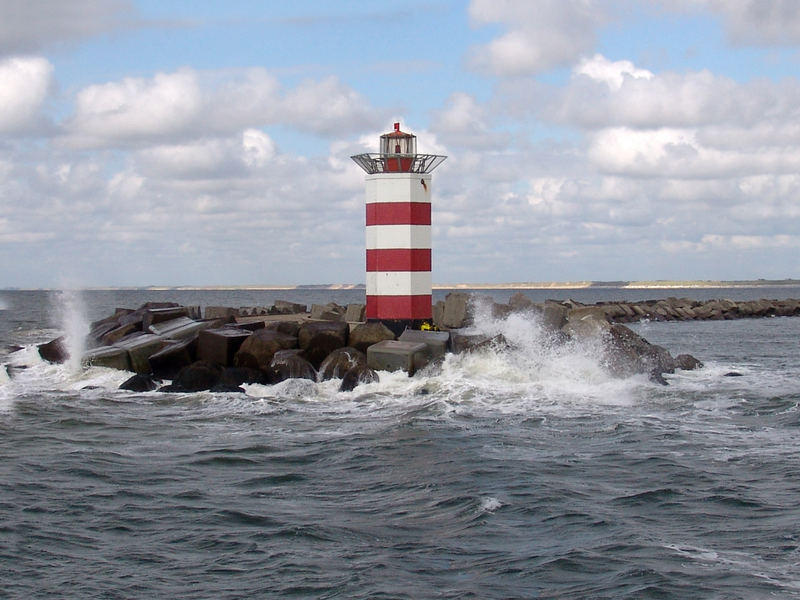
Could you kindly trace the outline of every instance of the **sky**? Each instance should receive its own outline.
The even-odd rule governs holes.
[[[0,288],[364,283],[364,174],[349,156],[377,150],[378,138],[396,123],[418,136],[418,151],[449,156],[433,173],[433,281],[439,284],[601,280],[800,279],[800,2],[793,0],[411,0],[406,2],[229,0],[0,0]]]

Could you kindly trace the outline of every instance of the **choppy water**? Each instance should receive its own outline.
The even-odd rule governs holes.
[[[339,394],[336,382],[289,381],[274,387],[250,385],[246,394],[136,394],[115,390],[126,374],[98,368],[87,370],[41,363],[30,344],[52,337],[80,312],[93,319],[119,306],[137,306],[140,298],[86,296],[61,318],[46,295],[8,292],[0,306],[0,342],[27,345],[23,351],[3,355],[14,376],[0,369],[0,594],[10,598],[748,598],[800,598],[800,393],[798,355],[799,318],[690,323],[644,323],[635,327],[651,341],[705,360],[705,369],[668,376],[668,388],[637,378],[612,380],[598,366],[594,347],[547,348],[536,324],[517,317],[484,325],[520,343],[523,349],[512,353],[448,357],[442,370],[411,378],[383,373],[381,382]],[[177,299],[179,303],[226,304],[217,298]]]

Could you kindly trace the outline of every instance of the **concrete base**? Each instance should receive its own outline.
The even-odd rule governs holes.
[[[450,338],[450,333],[446,331],[424,331],[407,329],[398,337],[399,341],[420,343],[424,343],[428,347],[429,357],[431,361],[443,358],[448,349]]]
[[[369,368],[379,371],[391,371],[404,370],[411,376],[419,369],[429,364],[429,350],[426,344],[419,342],[410,342],[391,340],[386,340],[370,346],[367,350],[367,363]]]

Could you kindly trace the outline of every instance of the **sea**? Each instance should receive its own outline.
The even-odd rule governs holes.
[[[800,317],[697,322],[640,322],[630,327],[673,354],[690,353],[705,363],[702,369],[666,375],[666,387],[639,376],[617,380],[603,371],[596,346],[576,344],[551,346],[535,319],[514,315],[500,321],[483,314],[476,329],[507,336],[513,350],[448,356],[442,365],[415,375],[380,372],[380,382],[339,393],[337,381],[290,380],[274,386],[248,385],[245,393],[133,393],[117,389],[130,373],[81,366],[78,360],[55,366],[39,359],[35,345],[65,333],[76,352],[90,321],[150,301],[173,301],[186,305],[259,306],[281,299],[306,303],[363,301],[364,290],[236,290],[0,291],[0,598],[151,598],[488,599],[751,599],[800,598]],[[642,300],[666,297],[753,299],[800,297],[800,288],[638,289],[525,290],[531,300]],[[514,290],[481,290],[502,303]]]

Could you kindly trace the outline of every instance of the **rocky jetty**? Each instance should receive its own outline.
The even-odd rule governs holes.
[[[241,391],[244,384],[273,384],[289,378],[342,379],[342,391],[378,380],[377,370],[403,369],[410,374],[441,361],[445,353],[501,351],[511,346],[503,337],[480,334],[474,322],[478,314],[501,318],[520,312],[539,323],[552,344],[580,341],[596,341],[602,349],[601,362],[611,374],[621,377],[642,374],[659,383],[666,383],[662,375],[681,369],[699,368],[703,363],[688,354],[674,357],[664,348],[650,343],[623,324],[636,321],[713,320],[800,315],[800,300],[696,300],[673,298],[635,302],[606,302],[588,305],[570,300],[535,303],[518,291],[503,305],[483,296],[454,292],[433,307],[435,332],[406,332],[398,338],[381,323],[364,322],[364,304],[308,306],[279,300],[269,307],[207,307],[201,316],[200,307],[187,307],[172,303],[148,303],[136,309],[117,309],[112,316],[92,323],[82,363],[130,371],[137,375],[122,385],[127,390],[189,392],[204,390]],[[61,363],[69,357],[62,337],[39,347],[43,359]]]

